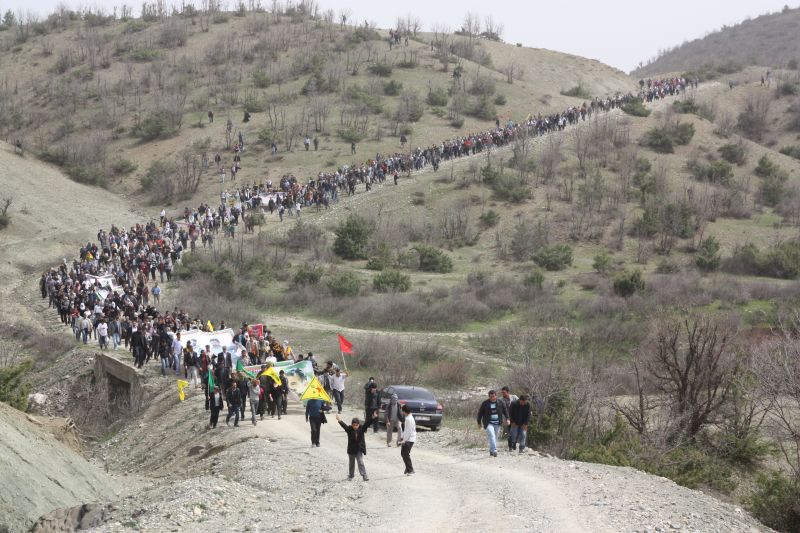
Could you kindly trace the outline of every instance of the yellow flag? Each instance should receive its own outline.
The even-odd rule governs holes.
[[[316,376],[315,376],[302,394],[300,400],[302,401],[316,399],[324,400],[324,402],[331,403],[331,399],[330,397],[320,383]]]
[[[208,320],[207,323],[207,327],[210,332],[213,332],[214,330],[213,324],[212,324],[210,320]]]
[[[179,397],[180,401],[184,401],[185,398],[184,389],[190,385],[188,381],[182,380],[177,380],[177,384],[179,393]]]
[[[276,385],[281,385],[282,381],[279,375],[274,366],[270,366],[260,373],[259,376],[267,376],[273,379]]]

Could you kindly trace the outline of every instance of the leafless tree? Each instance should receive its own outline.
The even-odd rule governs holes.
[[[471,12],[467,12],[464,17],[462,24],[461,31],[468,39],[469,44],[472,44],[473,40],[480,34],[481,28],[481,22],[479,16],[476,14]]]
[[[741,360],[734,344],[736,332],[732,325],[716,321],[706,317],[695,316],[679,321],[667,321],[656,328],[652,351],[647,354],[647,369],[656,395],[660,395],[670,416],[670,427],[667,434],[667,441],[674,443],[693,438],[708,425],[717,422],[723,408],[733,395],[736,378],[741,368]]]

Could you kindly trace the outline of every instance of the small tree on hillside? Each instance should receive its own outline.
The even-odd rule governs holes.
[[[374,229],[368,220],[356,214],[350,214],[347,219],[338,226],[335,231],[335,240],[333,245],[333,249],[336,255],[348,260],[367,259],[367,246]]]

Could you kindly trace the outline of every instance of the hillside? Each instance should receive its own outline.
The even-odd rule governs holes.
[[[723,81],[704,81],[675,95],[603,110],[554,127],[554,114],[597,98],[638,91],[635,80],[596,61],[460,35],[414,32],[390,47],[386,31],[288,7],[270,11],[151,13],[123,20],[62,10],[44,21],[28,21],[4,31],[0,65],[11,81],[0,88],[0,128],[8,140],[22,139],[26,157],[0,149],[1,184],[15,195],[10,224],[2,233],[7,321],[0,334],[13,358],[35,360],[29,378],[50,400],[43,412],[75,418],[89,440],[89,452],[116,473],[145,474],[155,485],[122,504],[105,530],[139,527],[219,529],[230,514],[212,514],[197,487],[209,485],[247,521],[248,486],[232,474],[262,465],[248,458],[266,445],[286,464],[300,455],[320,479],[313,490],[305,469],[271,470],[255,483],[259,490],[279,483],[291,505],[310,506],[321,499],[341,522],[366,502],[374,519],[398,512],[383,506],[397,491],[388,451],[374,438],[367,467],[375,469],[375,489],[340,498],[337,458],[344,450],[299,453],[307,439],[298,409],[279,430],[270,422],[240,430],[207,431],[199,397],[178,404],[173,379],[163,378],[152,360],[144,368],[151,403],[138,417],[100,417],[70,400],[93,383],[88,366],[95,346],[78,344],[37,292],[41,268],[74,258],[81,243],[95,240],[97,229],[155,220],[162,207],[178,221],[189,211],[204,210],[212,242],[184,255],[162,295],[162,310],[180,308],[205,322],[264,323],[302,352],[340,361],[336,332],[355,342],[348,414],[357,414],[363,380],[426,386],[444,403],[448,418],[441,434],[425,433],[417,449],[429,472],[417,477],[413,501],[459,502],[463,509],[487,501],[493,516],[533,501],[542,505],[519,519],[522,529],[551,531],[684,529],[743,532],[758,527],[745,513],[714,498],[739,504],[775,530],[792,531],[800,489],[797,422],[774,407],[800,408],[792,372],[778,371],[795,361],[800,269],[800,147],[797,140],[800,85],[790,70],[776,69],[770,87],[759,85],[760,67],[743,68]],[[322,171],[348,173],[380,153],[419,157],[416,147],[466,146],[490,132],[504,137],[475,153],[443,158],[439,168],[418,157],[419,168],[368,183],[361,175],[324,205],[302,202],[302,213],[244,212],[257,225],[251,234],[217,215],[212,229],[203,201],[216,211],[222,191],[241,194],[294,175],[300,188]],[[538,454],[491,463],[473,418],[486,389],[503,385],[537,398],[528,441]],[[229,170],[240,132],[245,142],[239,179],[221,184],[216,167],[202,163],[218,152]],[[485,490],[485,481],[522,492],[517,500]],[[329,522],[324,514],[296,525],[317,531]],[[453,528],[467,529],[488,519],[468,515]],[[430,530],[450,524],[429,512]],[[177,452],[166,458],[151,452],[159,444]],[[344,435],[330,423],[325,438]],[[319,148],[302,146],[305,138],[318,140]],[[161,502],[177,502],[174,516]],[[681,395],[686,388],[711,394]],[[175,477],[185,492],[174,496]]]
[[[58,165],[77,180],[103,185],[113,191],[135,194],[144,201],[184,201],[193,191],[178,193],[147,170],[154,161],[171,164],[186,156],[190,165],[221,152],[223,166],[230,169],[232,147],[241,131],[249,154],[238,179],[277,179],[284,174],[308,176],[352,162],[349,142],[357,140],[359,154],[392,153],[416,145],[488,128],[496,118],[520,120],[530,113],[550,113],[581,101],[558,94],[582,82],[588,94],[599,96],[634,90],[630,80],[621,72],[601,64],[564,54],[454,37],[431,44],[433,34],[420,34],[389,48],[386,31],[342,25],[327,17],[312,20],[300,12],[275,13],[253,12],[203,14],[188,10],[184,15],[119,21],[101,17],[82,22],[63,14],[0,33],[4,82],[0,86],[0,131],[9,141],[21,137],[29,150]],[[219,181],[216,167],[191,178],[210,186]],[[305,137],[319,139],[319,150],[305,152],[302,144]],[[516,65],[510,84],[502,70]],[[398,143],[401,132],[411,139],[405,148]],[[226,121],[232,121],[231,136],[226,138]],[[451,76],[456,67],[463,73],[458,81]],[[208,200],[215,196],[203,189],[201,199]],[[252,114],[248,123],[242,121],[245,109]],[[208,122],[207,112],[215,112],[215,122]],[[271,142],[276,142],[277,154],[270,154]]]
[[[113,500],[119,489],[117,482],[60,441],[39,424],[27,418],[24,414],[0,402],[0,467],[3,473],[0,491],[0,529],[14,532],[27,530],[39,517],[56,509]]]
[[[646,77],[671,72],[695,72],[704,77],[729,74],[747,66],[756,66],[797,70],[800,59],[800,41],[796,38],[800,27],[800,8],[790,9],[788,7],[779,12],[767,14],[730,26],[726,26],[701,38],[686,42],[666,51],[631,73],[635,78]]]

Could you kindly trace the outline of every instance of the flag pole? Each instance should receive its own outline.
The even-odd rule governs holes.
[[[346,361],[344,354],[344,352],[340,350],[340,352],[343,362],[345,373],[347,373],[349,372],[347,368]]]

